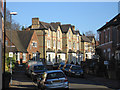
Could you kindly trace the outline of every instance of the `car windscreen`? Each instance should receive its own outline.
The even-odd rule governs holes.
[[[71,65],[66,65],[66,67],[64,68],[69,69]]]
[[[81,67],[74,66],[70,69],[75,70],[81,70]]]
[[[34,66],[34,71],[37,70],[46,70],[46,68],[42,65],[37,65],[39,66]]]
[[[48,79],[53,79],[60,78],[64,78],[66,76],[61,72],[55,72],[53,73],[48,73],[47,78]]]

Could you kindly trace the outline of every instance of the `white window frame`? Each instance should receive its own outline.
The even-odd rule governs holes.
[[[18,51],[17,56],[17,61],[20,61],[20,53]]]
[[[23,60],[26,61],[26,53],[23,53]]]
[[[58,29],[58,38],[60,38],[60,31]]]
[[[71,42],[69,42],[69,49],[71,49]]]
[[[58,40],[58,49],[60,49],[61,45],[61,44]]]
[[[79,50],[79,43],[77,43],[77,50]]]
[[[37,42],[33,41],[32,44],[33,47],[37,47]]]
[[[48,28],[48,36],[50,36],[50,30]]]
[[[55,48],[56,47],[55,40],[53,42],[53,47]]]
[[[69,30],[69,40],[71,38],[71,34]]]
[[[47,40],[47,47],[50,48],[50,40]]]

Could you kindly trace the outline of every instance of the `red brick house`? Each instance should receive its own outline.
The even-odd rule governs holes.
[[[115,59],[120,60],[120,14],[118,14],[118,15],[113,18],[113,19],[108,22],[103,26],[99,29],[97,31],[99,35],[99,45],[98,47],[101,51],[102,58],[103,56],[105,60],[112,60],[113,58],[117,58]]]
[[[36,55],[38,51],[39,52],[38,44],[38,40],[37,37],[36,32],[32,31],[17,31],[11,30],[13,31],[7,30],[6,33],[6,43],[5,41],[6,47],[6,53],[13,52],[15,57],[16,57],[16,63],[17,61],[20,65],[20,63],[24,63],[28,61],[28,60],[32,58],[36,59]],[[11,42],[13,43],[10,43]]]

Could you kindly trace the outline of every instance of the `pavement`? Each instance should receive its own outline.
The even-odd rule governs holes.
[[[100,77],[89,75],[87,75],[86,78],[88,80],[94,81],[94,82],[103,84],[103,85],[108,87],[109,88],[115,89],[116,90],[120,90],[120,80],[108,79],[104,77]]]
[[[9,89],[5,89],[8,90],[36,90],[37,89],[35,83],[29,78],[25,75],[25,70],[24,66],[18,66],[15,70],[15,71],[12,76],[12,83],[10,83],[10,85]]]

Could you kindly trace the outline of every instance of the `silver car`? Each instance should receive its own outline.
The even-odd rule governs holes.
[[[43,72],[45,73],[41,76],[43,77],[38,78],[37,81],[38,88],[43,89],[49,89],[62,88],[69,89],[69,84],[67,78],[62,70],[51,70],[53,71],[49,71]]]

